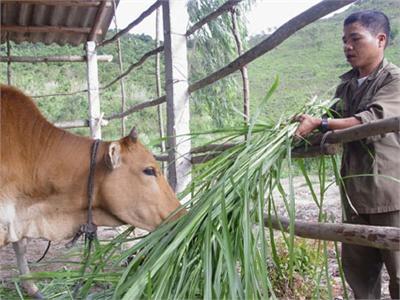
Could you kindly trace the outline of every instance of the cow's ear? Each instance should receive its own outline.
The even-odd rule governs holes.
[[[117,142],[113,142],[108,146],[108,150],[106,154],[105,155],[105,162],[108,168],[112,170],[118,168],[121,164],[121,147],[119,143]]]
[[[136,127],[133,127],[129,134],[129,137],[132,142],[136,142],[138,138],[138,134],[136,130]]]

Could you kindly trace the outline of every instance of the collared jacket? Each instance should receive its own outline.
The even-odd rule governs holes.
[[[344,202],[349,201],[358,214],[368,214],[381,213],[400,210],[400,133],[388,133],[388,134],[370,137],[364,140],[346,143],[343,148],[341,174],[343,178],[342,194]],[[386,118],[400,116],[400,68],[384,59],[377,69],[359,86],[357,82],[358,74],[357,70],[353,70],[341,76],[342,81],[336,91],[336,98],[340,99],[333,108],[337,117],[344,118],[353,116],[360,120],[363,124]]]

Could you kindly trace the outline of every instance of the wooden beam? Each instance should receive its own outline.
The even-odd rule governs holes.
[[[100,5],[103,1],[94,1],[72,0],[68,1],[60,0],[3,0],[0,2],[7,4],[31,4],[36,5],[57,6],[63,6],[74,7],[72,6],[81,7],[96,7]],[[112,5],[111,4],[107,2],[107,7]]]
[[[53,125],[57,127],[65,129],[80,128],[85,127],[89,127],[89,120],[76,120],[72,121],[69,121],[55,122]]]
[[[252,48],[224,67],[202,79],[192,84],[189,88],[189,92],[191,93],[229,75],[230,74],[240,69],[254,60],[276,47],[297,31],[309,24],[328,14],[356,1],[358,0],[324,0],[289,21],[276,30],[274,33],[257,45]]]
[[[104,18],[106,11],[107,11],[106,8],[107,1],[102,1],[100,5],[99,6],[94,22],[94,23],[90,32],[87,40],[90,41],[95,41],[98,30],[99,31],[101,24],[101,23]]]
[[[363,139],[374,136],[384,135],[388,133],[400,131],[400,117],[393,117],[354,126],[349,128],[340,130],[332,131],[328,131],[325,135],[321,134],[313,135],[309,140],[310,145],[319,145],[323,139],[325,144],[326,143],[332,144],[337,143],[345,143]]]
[[[89,127],[89,120],[85,119],[87,120],[81,120],[65,121],[57,122],[53,123],[54,126],[65,129],[80,128]],[[106,120],[102,120],[101,122],[101,126],[105,126],[109,124],[108,123]]]
[[[308,141],[309,145],[293,148],[292,153],[292,158],[305,158],[314,157],[322,155],[333,155],[339,153],[342,147],[340,143],[350,142],[363,139],[371,136],[382,135],[393,132],[400,132],[400,117],[394,117],[386,119],[380,120],[366,124],[359,125],[349,128],[328,133],[325,137],[325,141],[321,146],[320,143],[323,135],[319,134],[313,137]],[[192,158],[193,163],[205,162],[213,158],[222,152],[239,144],[234,143],[228,143],[224,144],[212,144],[198,147],[191,149],[191,154],[207,153]],[[163,161],[166,160],[166,156],[156,156],[157,160]]]
[[[292,157],[295,158],[306,158],[317,157],[323,155],[334,155],[339,153],[342,149],[342,145],[340,144],[330,144],[324,143],[326,144],[315,146],[308,146],[300,148],[294,148],[292,151]]]
[[[359,225],[343,223],[344,224],[322,223],[298,221],[296,220],[294,224],[294,235],[306,238],[339,242],[395,251],[400,251],[400,228],[393,227],[375,226]],[[274,229],[289,232],[290,220],[283,217],[278,218],[274,217],[269,217],[264,213],[264,227],[271,227]]]
[[[190,152],[192,156],[191,161],[192,161],[192,164],[197,164],[205,162],[214,158],[220,154],[221,154],[221,152],[233,147],[237,145],[237,144],[228,143],[226,144],[213,144],[192,148]],[[159,161],[168,161],[168,155],[154,155],[155,159]],[[201,155],[193,156],[195,154],[201,154],[203,155]],[[203,153],[207,153],[206,154],[202,154]]]
[[[157,54],[158,53],[162,52],[164,48],[164,46],[159,46],[159,47],[149,51],[150,52],[147,52],[136,62],[130,65],[130,66],[126,71],[121,74],[116,78],[109,83],[102,87],[101,88],[101,89],[105,89],[111,86],[122,79],[122,78],[126,76],[134,69],[138,67],[144,63],[149,57]]]
[[[0,56],[0,62],[26,63],[39,63],[62,62],[86,62],[86,56],[67,55],[65,56],[9,56],[11,57],[4,56]],[[98,62],[110,62],[114,59],[112,55],[98,55],[97,58]]]
[[[203,18],[186,31],[186,36],[188,36],[192,34],[206,24],[211,21],[215,19],[225,12],[229,10],[233,7],[240,3],[243,0],[229,0],[226,2],[211,13]]]
[[[84,34],[89,34],[91,31],[91,27],[77,27],[55,26],[25,26],[5,25],[1,25],[1,29],[3,32],[7,32],[30,33],[61,33]],[[102,34],[102,30],[98,29],[96,34]]]
[[[153,100],[140,103],[131,107],[125,111],[121,113],[116,113],[112,115],[103,118],[105,119],[110,121],[110,120],[122,118],[127,116],[133,113],[141,110],[147,107],[152,107],[163,103],[166,102],[166,97],[165,95],[163,96]]]
[[[126,27],[109,39],[102,42],[98,44],[98,47],[100,47],[113,42],[118,38],[127,33],[134,27],[140,23],[148,16],[160,6],[162,1],[160,0],[159,0],[154,3],[136,19],[132,22]]]
[[[203,146],[196,147],[191,150],[191,153],[194,154],[203,153],[212,151],[213,152],[221,152],[231,148],[237,145],[238,144],[230,143],[226,143],[224,144],[211,144]]]

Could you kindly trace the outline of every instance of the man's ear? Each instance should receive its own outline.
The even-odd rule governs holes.
[[[119,143],[117,142],[111,142],[108,147],[108,150],[104,157],[106,166],[111,170],[118,168],[121,164],[121,147]]]
[[[380,47],[384,48],[386,47],[387,39],[387,38],[386,34],[382,33],[379,33],[377,37],[378,39],[379,47],[382,48]]]

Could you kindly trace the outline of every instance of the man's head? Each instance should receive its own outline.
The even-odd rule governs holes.
[[[367,10],[367,11],[356,12],[347,17],[344,22],[344,37],[343,35],[344,50],[347,60],[353,67],[358,69],[361,75],[367,75],[374,70],[382,60],[384,55],[384,50],[388,44],[390,32],[390,24],[386,15],[380,12]]]

